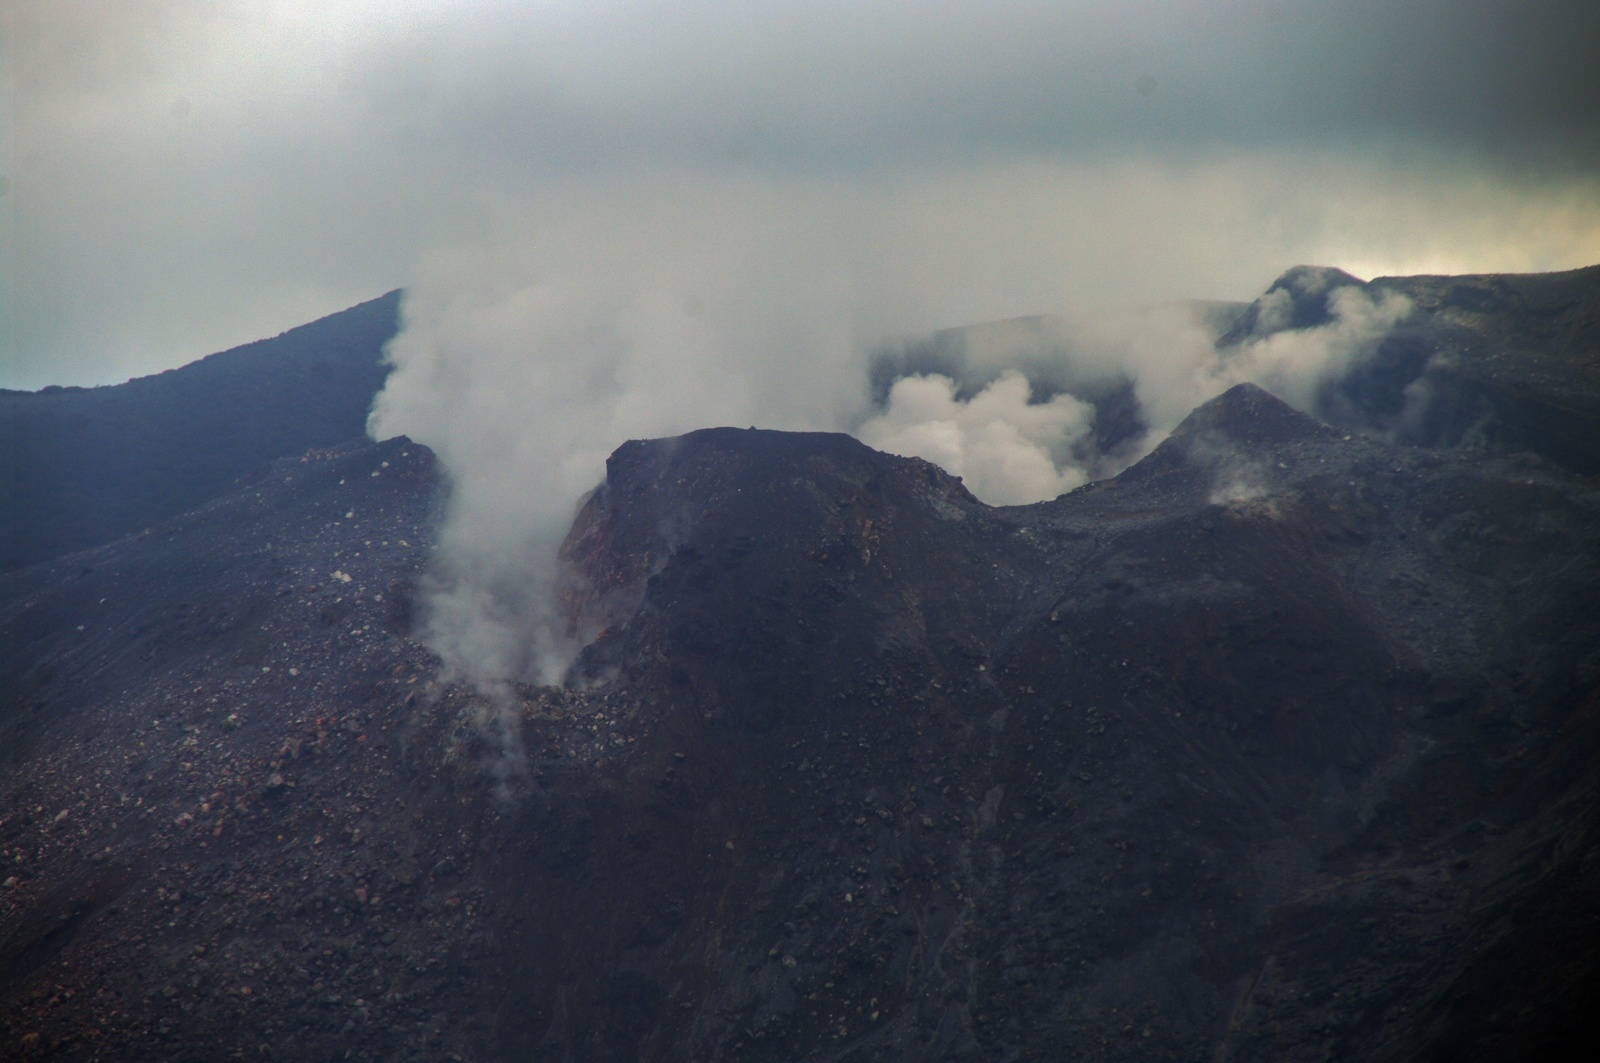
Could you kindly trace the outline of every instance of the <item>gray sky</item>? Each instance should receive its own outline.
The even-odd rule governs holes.
[[[931,327],[1009,314],[1197,297],[1249,298],[1296,261],[1336,264],[1358,274],[1562,269],[1600,261],[1600,3],[1478,0],[951,3],[278,2],[6,0],[3,10],[3,194],[0,198],[0,386],[117,382],[267,335],[473,259],[480,279],[511,231],[555,249],[516,266],[560,272],[591,230],[615,255],[633,239],[729,245],[728,231],[773,240],[776,217],[818,244],[844,246],[852,283],[872,292],[853,325],[868,331]]]

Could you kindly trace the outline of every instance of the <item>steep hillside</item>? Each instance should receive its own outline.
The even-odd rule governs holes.
[[[1199,407],[1159,448],[1118,476],[1035,506],[988,508],[932,464],[878,453],[845,436],[718,428],[619,446],[565,541],[570,626],[593,636],[562,685],[482,693],[452,682],[411,634],[441,496],[431,453],[409,441],[362,442],[279,460],[200,508],[98,548],[0,576],[0,1056],[9,1058],[657,1061],[1230,1060],[1504,1061],[1571,1057],[1587,1038],[1600,970],[1600,485],[1537,438],[1487,430],[1415,444],[1399,429],[1359,431],[1296,411],[1250,384]],[[1528,371],[1507,338],[1536,332],[1514,300],[1493,304],[1449,353],[1498,365],[1537,408],[1589,409],[1588,376]],[[1415,278],[1416,335],[1443,336]]]
[[[1600,475],[1600,266],[1550,274],[1380,278],[1364,283],[1339,271],[1301,267],[1289,271],[1243,313],[1221,342],[1225,347],[1285,329],[1325,324],[1331,316],[1329,298],[1339,288],[1353,288],[1375,299],[1394,294],[1408,299],[1412,311],[1365,352],[1351,371],[1325,384],[1313,412],[1334,424],[1385,435],[1406,444],[1467,449],[1490,453],[1530,451],[1584,475]],[[1287,316],[1273,325],[1261,310],[1277,296],[1287,297]]]
[[[39,392],[0,391],[0,571],[7,571],[134,533],[200,504],[268,460],[362,437],[371,400],[388,376],[381,349],[396,331],[400,292],[392,293],[269,339],[223,352],[176,370],[101,388],[47,388]]]

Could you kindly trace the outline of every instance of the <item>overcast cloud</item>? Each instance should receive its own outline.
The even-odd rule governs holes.
[[[3,385],[120,381],[282,329],[416,279],[420,262],[542,208],[554,190],[597,184],[628,188],[667,170],[693,179],[819,181],[833,193],[857,183],[950,224],[932,263],[884,250],[885,269],[963,274],[987,293],[909,315],[918,326],[1114,299],[1251,296],[1285,266],[1304,259],[1370,272],[1553,269],[1600,261],[1600,6],[1575,2],[1275,2],[827,3],[216,3],[211,0],[12,0],[3,6]],[[1020,205],[1011,198],[1022,180],[1033,193]]]

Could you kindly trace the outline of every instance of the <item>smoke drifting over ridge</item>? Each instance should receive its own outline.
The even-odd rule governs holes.
[[[721,425],[853,432],[872,446],[927,458],[966,478],[975,495],[994,504],[1031,503],[1115,472],[1150,449],[1197,404],[1243,380],[1255,381],[1305,409],[1322,383],[1348,370],[1407,309],[1401,299],[1374,303],[1356,286],[1331,290],[1327,322],[1292,330],[1275,293],[1254,306],[1249,329],[1219,348],[1219,329],[1241,310],[1180,304],[1142,310],[1123,304],[933,333],[953,313],[1018,310],[1017,296],[1044,302],[1052,293],[1025,280],[1049,266],[1035,256],[1003,265],[980,225],[993,217],[969,201],[930,225],[925,211],[904,211],[891,193],[858,185],[697,180],[575,191],[550,209],[520,215],[492,236],[435,256],[407,292],[402,333],[389,346],[395,369],[371,416],[373,435],[407,434],[435,448],[452,480],[450,509],[427,589],[427,639],[461,675],[489,685],[509,679],[556,679],[578,647],[565,643],[553,609],[557,548],[583,495],[603,478],[605,457],[623,441]],[[998,178],[991,192],[999,201],[1016,186]],[[922,205],[939,200],[940,190],[924,190]]]

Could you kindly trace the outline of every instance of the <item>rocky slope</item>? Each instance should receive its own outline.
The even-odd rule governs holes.
[[[113,386],[93,388],[54,387],[35,392],[0,390],[0,571],[7,571],[111,541],[182,513],[216,496],[267,461],[363,437],[368,408],[389,373],[381,351],[397,329],[400,292],[396,291],[272,338],[216,354],[187,366]]]
[[[438,496],[431,455],[406,440],[357,445],[276,462],[232,494],[131,539],[0,577],[0,1057],[501,1060],[1518,1059],[1560,1055],[1583,1034],[1600,977],[1600,487],[1542,435],[1486,430],[1421,446],[1394,426],[1362,432],[1304,415],[1245,384],[1198,409],[1159,449],[1119,476],[1036,506],[990,509],[928,463],[879,454],[846,437],[718,429],[620,447],[566,542],[573,628],[595,634],[564,685],[486,697],[446,684],[408,631]],[[1541,409],[1588,410],[1582,335],[1538,374],[1515,357],[1521,310],[1495,302],[1447,358],[1413,360],[1411,382],[1437,364],[1478,366],[1456,395],[1484,425],[1513,423],[1486,395],[1515,395]],[[1438,345],[1441,311],[1422,308],[1411,327]],[[1479,282],[1407,279],[1419,305],[1429,289]],[[1416,354],[1391,336],[1374,366]]]
[[[1585,475],[1600,474],[1600,266],[1550,274],[1393,277],[1364,283],[1337,270],[1300,267],[1289,271],[1241,315],[1221,340],[1225,347],[1281,329],[1316,327],[1330,320],[1329,296],[1340,288],[1353,288],[1374,299],[1399,295],[1412,310],[1347,373],[1323,386],[1313,411],[1328,422],[1378,433],[1402,443],[1496,453],[1529,451]],[[1287,313],[1274,323],[1262,311],[1270,304]]]

